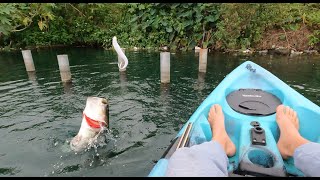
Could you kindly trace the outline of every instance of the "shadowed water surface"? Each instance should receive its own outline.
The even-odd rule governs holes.
[[[198,55],[193,52],[186,52],[171,54],[171,82],[167,85],[160,84],[160,52],[144,51],[135,52],[125,51],[130,62],[125,73],[118,73],[117,55],[114,51],[86,48],[65,48],[57,49],[32,51],[36,69],[36,73],[26,73],[21,52],[0,53],[0,176],[147,176],[155,163],[161,156],[182,125],[186,122],[199,105],[222,80],[225,76],[245,60],[252,60],[271,72],[316,104],[320,106],[320,64],[319,57],[311,57],[305,56],[294,58],[275,56],[259,56],[247,57],[235,56],[218,53],[209,53],[207,73],[198,73]],[[100,138],[100,146],[78,153],[71,152],[68,143],[77,133],[80,127],[87,96],[96,96],[108,98],[110,106],[110,132]],[[73,81],[70,85],[61,83],[56,54],[68,54]]]

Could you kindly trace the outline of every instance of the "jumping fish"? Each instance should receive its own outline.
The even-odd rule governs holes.
[[[109,126],[109,108],[107,99],[103,98],[95,97],[88,97],[86,103],[85,110],[84,108],[81,126],[79,131],[77,135],[71,140],[70,145],[72,150],[77,152],[85,149],[95,137],[97,137],[103,128],[108,128]]]

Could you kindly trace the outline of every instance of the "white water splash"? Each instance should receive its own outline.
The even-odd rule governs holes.
[[[97,148],[100,147],[108,145],[110,142],[110,146],[115,146],[116,139],[112,136],[111,130],[100,124],[100,129],[98,133],[93,137],[89,139],[88,143],[85,148],[84,151],[84,152],[88,152],[93,147],[97,155]],[[70,139],[66,139],[64,143],[60,146],[62,152],[67,153],[72,152],[72,150],[70,147],[70,142],[72,139],[72,138]],[[74,152],[76,155],[80,153],[81,154],[83,153],[79,152]],[[56,143],[53,145],[55,146],[58,144]],[[97,156],[99,156],[98,154]],[[60,158],[62,158],[61,156]]]

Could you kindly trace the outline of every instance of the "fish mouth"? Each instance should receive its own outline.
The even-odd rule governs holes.
[[[102,98],[101,102],[104,104],[108,104],[108,103],[107,99],[103,98]]]
[[[106,98],[100,97],[88,97],[87,100],[86,106],[89,106],[93,108],[102,107],[108,106],[108,100]]]
[[[92,119],[108,124],[109,110],[109,103],[107,98],[101,97],[97,97],[91,96],[87,98],[86,108],[85,106],[84,112],[86,115]]]

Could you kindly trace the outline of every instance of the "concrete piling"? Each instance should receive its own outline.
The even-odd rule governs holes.
[[[199,72],[206,72],[207,64],[207,59],[208,49],[200,49],[199,54]]]
[[[28,79],[31,81],[36,81],[36,73],[33,71],[29,71],[27,72],[28,76]]]
[[[27,72],[30,72],[35,71],[35,68],[31,52],[31,50],[22,50],[22,54],[23,56],[24,62],[26,69]]]
[[[170,52],[161,52],[160,55],[160,67],[161,79],[161,83],[169,83],[170,81]]]
[[[64,55],[57,55],[58,62],[59,66],[60,73],[62,82],[71,82],[71,74],[69,64],[68,55],[62,54]]]

